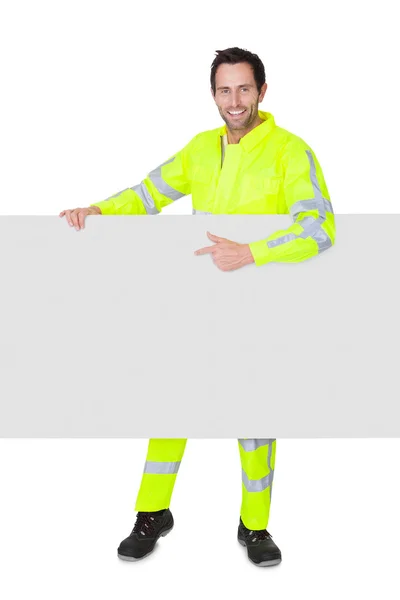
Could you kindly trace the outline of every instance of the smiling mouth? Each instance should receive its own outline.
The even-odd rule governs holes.
[[[246,110],[247,109],[244,109],[240,111],[227,111],[230,116],[235,117],[239,117],[243,115]]]

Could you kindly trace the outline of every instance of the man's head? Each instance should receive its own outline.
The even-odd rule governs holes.
[[[258,122],[258,105],[263,99],[267,88],[264,65],[257,55],[245,50],[236,47],[216,52],[218,53],[211,66],[211,93],[221,115],[230,130],[251,130]]]

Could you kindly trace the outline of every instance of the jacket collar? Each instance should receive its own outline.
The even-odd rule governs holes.
[[[239,143],[243,148],[247,152],[249,152],[276,127],[275,121],[273,115],[270,113],[259,110],[258,113],[260,117],[264,122],[257,126],[248,133],[241,139]],[[219,135],[222,136],[227,133],[227,129],[226,124],[219,129]]]

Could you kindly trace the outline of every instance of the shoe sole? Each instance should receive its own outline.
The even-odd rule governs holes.
[[[263,567],[273,566],[278,564],[282,562],[282,558],[273,559],[268,561],[263,561],[259,563],[254,562],[248,555],[248,557],[249,561],[256,566]],[[246,543],[242,540],[238,538],[238,540],[239,544],[245,547],[246,547]]]
[[[122,559],[123,560],[133,562],[141,560],[149,556],[154,550],[157,541],[158,541],[159,537],[164,537],[171,531],[172,531],[173,527],[172,527],[160,534],[155,543],[153,548],[146,554],[141,557],[137,558],[126,555],[120,554],[118,551],[118,558]]]

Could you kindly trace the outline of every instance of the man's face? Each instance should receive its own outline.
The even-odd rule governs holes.
[[[257,119],[258,115],[258,105],[264,97],[267,87],[266,83],[262,87],[259,95],[252,68],[249,63],[244,62],[236,64],[223,64],[219,66],[216,73],[215,82],[216,91],[213,97],[222,118],[231,130],[249,129]]]

